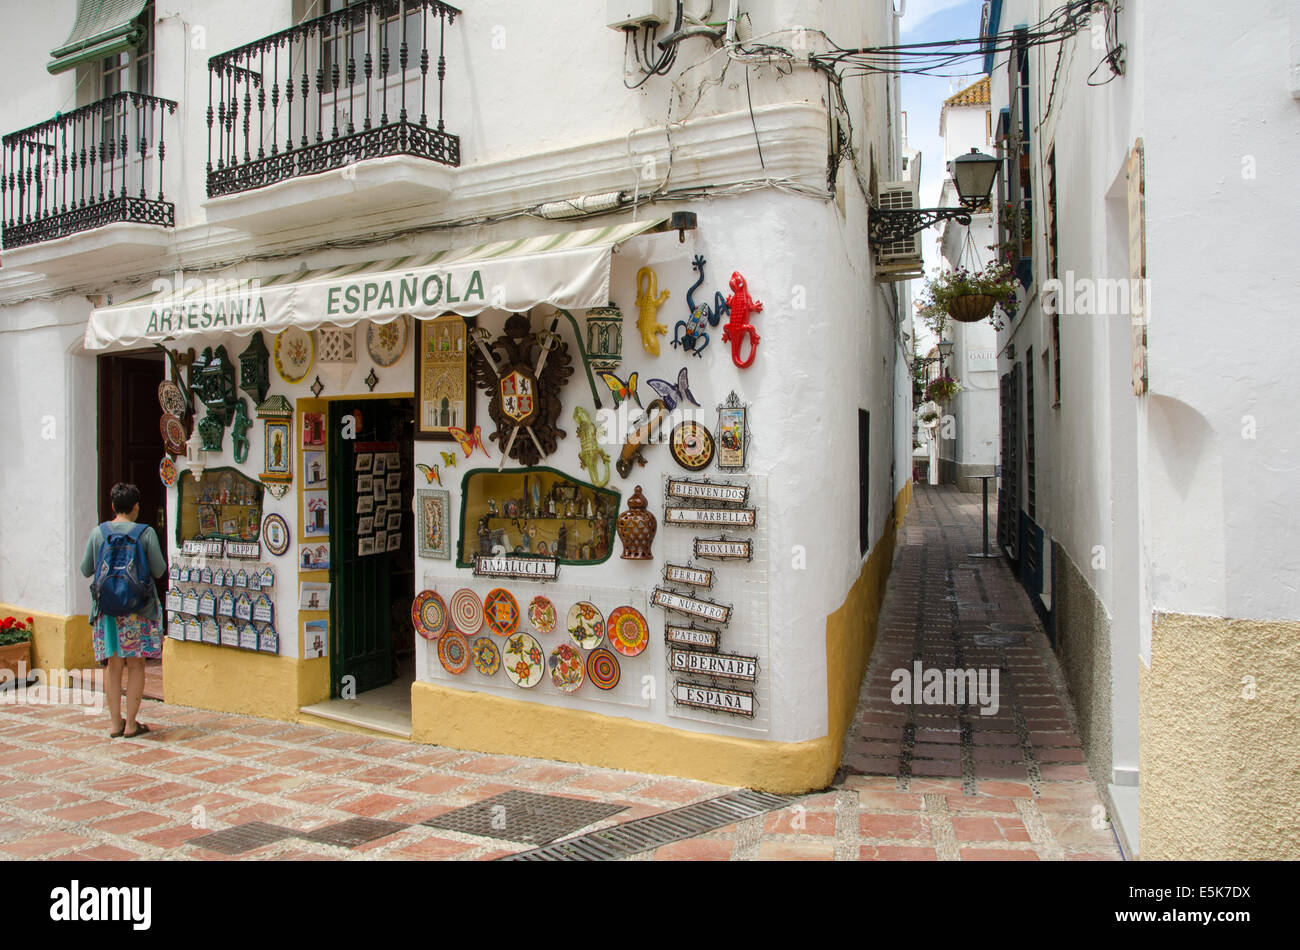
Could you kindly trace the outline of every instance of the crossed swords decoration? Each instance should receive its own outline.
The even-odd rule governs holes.
[[[507,456],[530,468],[556,450],[558,440],[568,434],[557,426],[561,411],[560,392],[574,371],[567,347],[557,332],[558,315],[548,328],[533,333],[528,315],[514,314],[507,319],[503,335],[493,342],[491,332],[481,327],[470,330],[470,337],[477,349],[471,366],[475,384],[490,394],[489,414],[498,429],[490,437],[503,451],[497,470],[503,469]],[[521,430],[527,434],[527,439],[518,439]]]

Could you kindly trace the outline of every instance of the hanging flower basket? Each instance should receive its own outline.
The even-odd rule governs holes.
[[[977,293],[955,296],[948,301],[948,314],[956,321],[966,323],[974,323],[989,317],[997,303],[997,298],[988,294]]]
[[[955,379],[947,376],[942,376],[931,381],[926,387],[924,395],[926,402],[945,403],[954,397],[959,392],[961,387]]]
[[[936,335],[942,335],[945,320],[949,317],[959,322],[972,323],[993,317],[994,326],[999,326],[993,311],[998,304],[1010,309],[1015,306],[1017,299],[1017,280],[1013,271],[1004,263],[993,263],[983,270],[972,272],[963,268],[946,271],[928,279],[919,300],[919,312]]]

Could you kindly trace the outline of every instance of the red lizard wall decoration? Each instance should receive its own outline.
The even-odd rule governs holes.
[[[749,321],[751,313],[762,312],[763,306],[761,302],[753,299],[748,292],[745,278],[738,272],[733,272],[729,285],[733,293],[727,300],[729,311],[729,317],[723,328],[722,339],[724,343],[730,340],[732,347],[732,359],[737,368],[747,368],[753,363],[760,337]],[[749,356],[742,361],[742,342],[747,336],[750,341]]]

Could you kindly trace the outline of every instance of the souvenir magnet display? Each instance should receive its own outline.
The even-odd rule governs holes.
[[[729,317],[723,328],[722,342],[731,342],[733,363],[739,368],[746,368],[753,364],[760,338],[750,322],[751,314],[762,312],[763,304],[750,296],[745,278],[738,272],[734,272],[730,281],[732,293],[727,302]],[[750,342],[748,357],[742,357],[743,343],[747,338]]]
[[[617,658],[610,652],[602,648],[597,648],[588,655],[586,666],[587,677],[592,684],[602,690],[611,690],[617,686],[621,677],[621,671]]]
[[[668,410],[662,399],[656,399],[650,405],[642,421],[638,423],[628,435],[615,467],[621,477],[626,478],[630,475],[634,463],[643,466],[648,464],[643,451],[645,445],[651,442],[667,419]]]
[[[508,638],[504,646],[502,661],[508,678],[516,685],[522,688],[530,688],[540,682],[545,668],[544,655],[538,641],[527,633],[518,633]]]
[[[528,614],[529,620],[534,629],[541,634],[549,634],[555,629],[557,618],[555,606],[549,598],[541,595],[534,596],[529,605]]]
[[[580,467],[586,470],[593,484],[603,488],[608,482],[610,474],[610,456],[599,446],[598,438],[605,430],[602,426],[599,430],[589,414],[581,405],[574,408],[574,418],[579,446]]]
[[[748,424],[748,407],[741,403],[737,394],[733,391],[728,396],[725,402],[718,406],[717,438],[718,442],[717,465],[721,471],[742,471],[746,466],[749,440],[750,436]]]
[[[658,311],[670,296],[670,291],[658,292],[657,274],[651,267],[643,267],[638,270],[636,277],[638,293],[635,303],[639,309],[637,325],[644,349],[652,356],[659,356],[660,348],[659,335],[667,335],[668,329],[665,324],[658,323],[657,318]]]
[[[698,471],[708,467],[715,455],[715,445],[713,436],[703,424],[693,420],[687,420],[680,423],[673,429],[670,439],[670,452],[674,460],[683,468],[689,471]]]
[[[471,652],[467,638],[462,634],[456,631],[449,631],[439,638],[437,649],[439,661],[447,672],[457,676],[463,673],[469,668],[471,660]]]
[[[604,636],[604,616],[595,605],[585,601],[573,604],[567,615],[567,628],[573,640],[580,648],[589,650],[599,645]]]
[[[641,485],[637,485],[628,502],[628,509],[620,514],[617,521],[617,533],[623,546],[622,559],[635,560],[651,560],[653,556],[651,550],[657,527],[656,517],[648,510],[648,501],[642,491]]]
[[[489,592],[484,601],[484,618],[489,630],[497,636],[508,637],[517,630],[520,618],[518,602],[510,592],[503,588],[495,588]]]
[[[283,516],[278,513],[272,513],[267,515],[262,524],[262,537],[269,553],[275,556],[282,556],[288,551],[290,544],[290,532],[286,521]]]
[[[506,321],[503,335],[489,345],[490,334],[480,328],[470,335],[476,346],[471,365],[474,381],[490,395],[488,411],[497,428],[489,438],[497,443],[502,453],[499,469],[509,456],[525,466],[532,466],[555,451],[558,439],[567,435],[558,425],[561,409],[560,392],[573,371],[566,345],[553,328],[532,332],[527,315],[513,313]]]
[[[470,635],[477,633],[481,629],[484,620],[483,605],[482,601],[474,591],[468,588],[460,588],[452,596],[450,603],[451,621],[455,628],[463,633]]]
[[[555,687],[562,692],[569,693],[577,691],[581,686],[585,677],[584,658],[571,644],[561,643],[553,649],[548,659],[552,682]]]
[[[700,406],[690,389],[687,368],[683,367],[679,373],[678,378],[675,384],[663,379],[650,379],[646,382],[663,400],[669,411],[674,410],[678,405],[689,401],[693,405]]]
[[[494,676],[501,664],[501,654],[495,642],[488,637],[480,637],[473,641],[472,648],[474,666],[477,672],[485,676]]]
[[[630,606],[620,606],[611,611],[606,624],[606,636],[613,649],[625,656],[632,657],[640,655],[649,644],[649,628],[645,617],[641,612]]]

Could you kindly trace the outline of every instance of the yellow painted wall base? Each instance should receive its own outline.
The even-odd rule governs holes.
[[[680,777],[791,795],[827,787],[838,768],[844,738],[855,709],[861,679],[875,640],[879,612],[894,553],[897,515],[905,511],[910,499],[910,484],[898,496],[889,521],[842,606],[826,619],[827,687],[829,734],[811,741],[787,743],[713,735],[603,715],[587,711],[549,706],[427,683],[412,684],[412,740],[474,751],[537,757]]]
[[[32,647],[32,668],[48,671],[92,668],[96,666],[88,617],[84,615],[64,616],[29,610],[13,605],[0,603],[0,617],[13,615],[20,620],[33,617],[35,630]]]
[[[167,703],[296,722],[298,717],[300,688],[299,666],[329,661],[316,660],[306,661],[165,638],[163,651],[164,699]]]
[[[1139,666],[1140,714],[1140,775],[1139,824],[1143,860],[1300,860],[1300,840],[1296,823],[1296,802],[1300,800],[1300,756],[1296,752],[1300,726],[1300,622],[1232,620],[1212,617],[1163,614],[1154,619],[1150,670]]]

